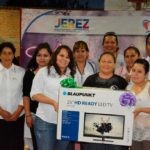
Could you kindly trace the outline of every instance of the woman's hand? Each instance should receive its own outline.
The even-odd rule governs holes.
[[[17,110],[13,113],[10,119],[10,121],[16,121],[20,115],[24,107],[20,105],[19,104]]]
[[[134,115],[134,118],[136,118],[139,114],[140,113],[142,112],[141,108],[137,108],[133,111]]]
[[[134,114],[134,118],[135,118],[140,114],[138,113],[144,112],[142,113],[150,114],[150,107],[138,107],[140,108],[136,108],[133,112]]]
[[[5,110],[0,107],[0,114],[5,121],[10,121],[10,119],[12,116],[13,115],[9,112]]]
[[[31,114],[27,115],[26,116],[26,123],[29,128],[31,128],[33,125],[33,119]]]
[[[129,82],[130,82],[131,75],[130,74],[126,74],[125,77],[126,81]]]
[[[53,103],[54,110],[57,112],[58,112],[58,104],[55,100]]]
[[[57,112],[58,110],[58,103],[53,99],[43,94],[39,93],[34,95],[33,94],[32,99],[33,99],[41,103],[43,103],[48,104],[53,106],[55,111]]]

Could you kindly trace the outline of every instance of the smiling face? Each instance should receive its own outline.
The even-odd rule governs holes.
[[[106,74],[112,74],[114,70],[115,66],[115,64],[114,60],[112,56],[108,54],[106,54],[102,56],[99,62],[99,68],[101,73]]]
[[[149,57],[150,55],[150,35],[149,38],[147,40],[146,47],[146,51]]]
[[[146,75],[145,70],[143,64],[141,64],[135,63],[132,68],[131,71],[131,79],[134,83],[139,84],[144,82],[147,76],[147,73]]]
[[[83,63],[81,62],[85,63],[88,58],[89,52],[85,50],[87,49],[83,48],[78,48],[80,49],[76,49],[74,52],[74,56],[75,60],[77,63],[79,62]]]
[[[7,47],[4,47],[0,55],[1,63],[4,65],[2,66],[9,67],[13,64],[12,63],[14,58],[14,54],[11,48]]]
[[[116,54],[118,46],[116,39],[116,37],[111,35],[109,35],[105,37],[103,44],[103,48],[104,52],[110,52],[114,54]]]
[[[46,48],[41,48],[43,49],[40,49],[36,56],[36,61],[39,67],[42,67],[47,66],[51,58],[50,54]]]
[[[68,66],[70,62],[70,60],[67,50],[64,48],[62,48],[58,54],[56,58],[56,63],[62,72],[64,72]]]
[[[137,52],[133,49],[131,48],[127,50],[124,57],[127,68],[132,68],[132,67],[134,63],[139,57],[138,53],[135,53]]]

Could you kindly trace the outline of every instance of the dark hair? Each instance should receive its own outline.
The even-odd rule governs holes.
[[[75,42],[75,43],[73,47],[73,54],[77,49],[81,48],[84,48],[88,53],[89,51],[89,49],[87,43],[83,41],[79,41]]]
[[[45,50],[46,48],[51,57],[52,53],[52,51],[49,44],[46,42],[44,43],[42,43],[38,44],[36,48],[35,47],[35,51],[27,66],[28,69],[32,69],[33,71],[37,69],[38,67],[38,65],[36,61],[36,57],[41,49],[45,48]]]
[[[138,56],[140,56],[140,52],[138,48],[134,46],[131,46],[127,47],[124,51],[124,58],[126,54],[126,53],[129,49],[133,49],[134,50],[137,55],[138,53]]]
[[[116,40],[117,46],[118,44],[118,38],[115,32],[106,32],[103,37],[102,45],[104,45],[105,39],[107,36],[114,36]]]
[[[135,64],[139,64],[143,65],[145,72],[146,75],[149,71],[149,62],[147,60],[140,58],[141,59],[137,59],[134,63]]]
[[[150,32],[146,37],[146,46],[148,44],[148,40],[150,37]]]
[[[12,51],[14,55],[14,57],[12,61],[14,64],[19,65],[19,61],[15,56],[16,49],[14,45],[10,42],[4,42],[0,44],[0,54],[1,54],[4,48],[10,48]],[[0,61],[1,61],[1,60],[0,59]]]
[[[15,57],[15,55],[13,61],[14,64],[19,66],[20,65],[20,61],[18,60],[20,60],[20,56]]]
[[[0,55],[2,53],[3,49],[7,47],[11,49],[14,55],[16,51],[16,49],[12,43],[10,42],[4,42],[0,44]]]
[[[99,63],[101,59],[104,55],[109,55],[113,58],[114,62],[115,63],[116,63],[116,59],[114,55],[110,52],[105,52],[101,54],[99,59]]]
[[[70,73],[72,77],[74,77],[75,71],[75,65],[72,51],[69,46],[65,45],[62,45],[58,47],[52,55],[51,61],[50,62],[48,66],[48,75],[50,72],[50,67],[53,66],[54,66],[55,69],[58,74],[61,75],[61,71],[56,62],[57,62],[57,56],[60,52],[62,49],[66,49],[66,50],[68,53],[69,59],[70,57],[70,62],[68,66],[70,69],[71,73]]]

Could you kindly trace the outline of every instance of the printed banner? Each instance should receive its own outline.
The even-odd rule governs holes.
[[[120,145],[131,145],[132,141],[133,119],[133,112],[135,101],[136,101],[134,96],[132,93],[125,91],[115,91],[107,89],[93,88],[61,88],[59,95],[59,108],[58,117],[57,134],[57,138],[62,140],[77,141],[89,142],[94,143],[100,143]]]
[[[135,45],[141,52],[141,56],[145,56],[145,37],[150,31],[150,27],[149,12],[144,11],[142,12],[115,11],[88,11],[66,10],[59,10],[37,9],[22,9],[22,13],[21,18],[22,18],[21,25],[21,57],[20,62],[21,66],[26,67],[33,54],[35,49],[38,44],[44,42],[48,42],[53,51],[55,51],[57,47],[63,44],[68,46],[72,49],[75,42],[81,40],[85,41],[90,49],[89,58],[97,63],[100,55],[103,51],[102,40],[103,42],[103,35],[107,32],[111,31],[115,32],[118,36],[118,41],[119,53],[122,54],[127,47],[131,45]]]
[[[48,11],[48,10],[41,14],[35,18],[34,19],[29,26],[27,30],[28,33],[45,33],[50,34],[48,33],[55,34],[82,34],[93,35],[91,34],[98,35],[102,35],[109,31],[117,31],[118,36],[119,35],[144,35],[147,33],[144,33],[150,31],[149,16],[147,16],[135,15],[134,17],[131,15],[109,16],[102,15],[104,16],[92,16],[84,15],[86,16],[76,14],[76,16],[72,15],[65,16],[63,15],[51,15],[51,10]],[[25,12],[26,12],[23,8],[23,16]]]

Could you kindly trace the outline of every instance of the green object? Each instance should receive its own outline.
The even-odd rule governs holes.
[[[73,88],[78,88],[76,81],[75,82],[74,78],[70,78],[72,77],[68,78],[67,78],[61,81],[60,83],[62,87]]]

